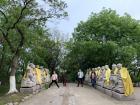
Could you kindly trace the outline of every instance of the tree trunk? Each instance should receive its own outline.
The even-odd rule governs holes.
[[[2,53],[2,57],[0,61],[0,72],[2,70],[3,62],[4,64],[5,52],[5,46],[3,46]]]
[[[24,35],[21,30],[17,27],[16,28],[17,32],[20,34],[21,38],[20,42],[16,50],[11,63],[11,67],[10,80],[10,89],[8,93],[8,94],[18,92],[16,88],[16,81],[15,76],[18,65],[18,61],[20,53],[20,51],[24,43]]]
[[[16,89],[16,81],[15,76],[16,70],[18,66],[18,55],[15,55],[12,60],[11,67],[10,79],[9,80],[10,84],[10,88],[8,94],[15,93],[19,91]]]

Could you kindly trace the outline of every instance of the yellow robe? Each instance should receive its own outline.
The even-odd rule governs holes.
[[[125,93],[125,96],[128,96],[133,94],[134,92],[134,90],[131,78],[127,69],[128,68],[124,68],[124,67],[120,70],[120,74],[123,81]]]
[[[26,71],[23,77],[24,81],[27,77],[27,71]]]
[[[43,71],[44,76],[46,79],[47,75],[46,71]]]
[[[110,80],[111,70],[109,69],[107,69],[105,73],[105,84],[108,85],[110,84]]]
[[[37,79],[37,83],[40,84],[42,83],[41,77],[41,73],[40,69],[36,68],[35,71],[36,69]]]
[[[117,75],[118,71],[118,68],[115,68],[114,73],[114,75]]]

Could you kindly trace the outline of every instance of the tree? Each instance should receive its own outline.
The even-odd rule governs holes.
[[[23,49],[26,50],[25,45],[27,46],[28,44],[28,42],[33,41],[29,39],[35,35],[32,35],[37,33],[39,35],[40,30],[43,31],[46,26],[46,22],[50,19],[55,18],[59,18],[67,16],[67,12],[64,10],[67,6],[65,2],[57,0],[45,0],[46,6],[48,6],[46,11],[44,8],[40,7],[39,8],[39,3],[35,0],[2,0],[0,4],[0,32],[1,32],[0,36],[1,42],[0,44],[2,48],[2,52],[4,52],[5,52],[5,46],[7,47],[8,45],[8,49],[10,52],[10,58],[9,58],[11,63],[10,64],[10,89],[8,93],[10,93],[17,92],[15,78],[15,74],[18,67],[19,60],[21,56],[21,52]],[[2,63],[5,56],[5,54],[3,53],[2,57],[1,58],[1,63]],[[0,66],[1,68],[3,65]]]
[[[115,10],[102,8],[104,9],[101,12],[97,13],[92,13],[86,21],[81,21],[74,30],[72,41],[68,42],[67,47],[68,53],[66,57],[64,58],[66,59],[70,59],[68,63],[65,59],[64,61],[65,64],[68,70],[69,68],[73,73],[74,68],[70,66],[73,64],[76,65],[79,65],[79,68],[85,70],[89,68],[106,65],[107,64],[111,66],[114,63],[121,63],[125,66],[129,67],[130,69],[133,64],[132,62],[136,60],[138,61],[139,59],[139,50],[140,28],[139,20],[133,19],[130,15],[126,13],[122,16],[118,15]]]

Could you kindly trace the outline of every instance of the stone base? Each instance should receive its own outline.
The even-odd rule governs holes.
[[[117,87],[113,88],[113,91],[118,92],[116,93],[124,94],[124,88],[122,87]]]
[[[22,93],[29,94],[34,94],[36,91],[36,86],[32,87],[25,88],[25,87],[20,88],[20,92]]]
[[[112,96],[112,90],[104,89],[105,93],[106,94],[110,96]]]
[[[135,96],[134,95],[128,96],[126,96],[123,94],[118,93],[113,91],[112,93],[112,97],[114,97],[116,99],[124,101],[130,101],[135,99]]]
[[[37,84],[36,87],[37,91],[39,89],[41,89],[41,85],[39,84]]]
[[[100,91],[104,93],[105,91],[105,89],[104,88],[100,86],[96,86],[96,88]]]
[[[42,90],[45,89],[45,84],[42,84],[41,87]]]
[[[91,86],[92,86],[91,82],[85,81],[84,84]]]
[[[106,85],[102,86],[106,89],[111,90],[112,89],[112,85],[107,85],[109,86]]]
[[[96,85],[97,84],[99,86],[103,87],[104,86],[104,82],[102,81],[97,81]]]

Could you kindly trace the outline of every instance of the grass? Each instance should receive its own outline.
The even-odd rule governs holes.
[[[0,88],[0,97],[4,95],[8,92],[9,86],[5,85],[1,85]]]
[[[6,95],[6,93],[7,93],[9,89],[9,85],[4,85],[0,86],[0,105],[6,105],[4,104],[9,103],[13,102],[11,103],[18,102],[22,102],[20,101],[24,98],[23,97],[30,95],[28,94],[24,94],[20,93],[20,92],[16,94]],[[17,88],[19,91],[20,87],[20,84],[17,84]],[[45,89],[48,89],[48,84],[45,84]]]
[[[13,102],[11,103],[18,102],[22,102],[20,101],[24,98],[23,97],[27,96],[25,94],[17,93],[18,94],[7,95],[1,96],[0,99],[0,105],[5,105],[7,103]]]
[[[20,93],[8,95],[5,94],[8,92],[9,86],[7,85],[2,86],[4,85],[0,86],[0,105],[5,105],[6,103],[15,102],[21,102],[21,101],[23,98],[24,97],[28,95],[29,94],[22,94]],[[21,85],[17,85],[18,90],[20,86]]]

